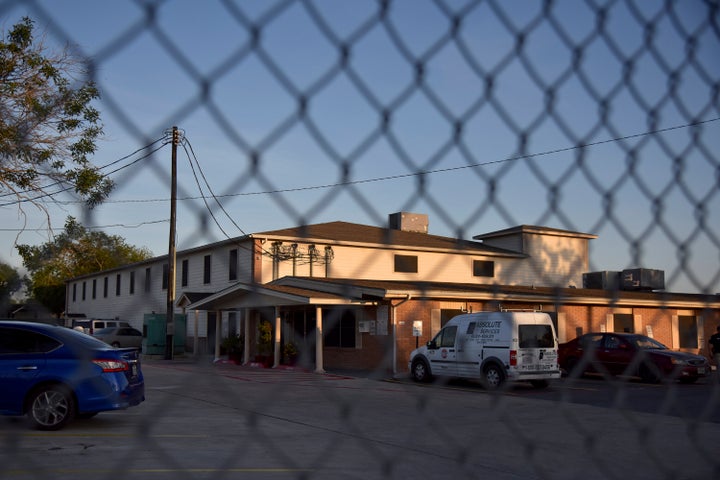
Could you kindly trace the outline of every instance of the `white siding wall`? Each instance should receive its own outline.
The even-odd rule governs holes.
[[[150,313],[167,313],[167,290],[162,288],[164,261],[156,261],[90,276],[68,284],[67,303],[67,313],[82,314],[89,318],[118,318],[128,322],[136,328],[142,329],[144,315]],[[237,245],[225,244],[218,247],[214,250],[197,250],[185,255],[178,255],[176,269],[176,299],[184,292],[215,292],[225,288],[239,281],[247,282],[251,281],[252,251]],[[238,248],[238,280],[229,281],[229,251]],[[204,256],[211,254],[211,281],[208,285],[204,283]],[[184,288],[181,283],[183,260],[188,260],[188,285]],[[194,333],[194,312],[189,313],[187,326],[188,334]],[[151,270],[151,284],[148,292],[145,288],[145,272],[148,266]],[[134,294],[129,294],[131,270],[135,272],[135,283]],[[121,274],[121,294],[116,296],[116,277]],[[108,295],[103,297],[104,277],[108,277]],[[97,282],[96,299],[92,299],[92,284],[94,278]],[[202,337],[206,334],[205,321],[200,321]],[[85,301],[82,297],[83,281],[86,285]],[[74,285],[77,289],[74,302],[72,294]],[[206,319],[203,311],[201,320]]]

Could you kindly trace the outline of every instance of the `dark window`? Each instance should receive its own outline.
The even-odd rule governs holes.
[[[121,292],[121,274],[117,274],[116,277],[116,296],[120,296]]]
[[[108,294],[109,286],[109,281],[108,277],[104,277],[104,284],[103,289],[104,287],[103,294],[104,298],[107,298]]]
[[[61,343],[51,338],[36,332],[32,332],[11,328],[0,328],[0,354],[12,354],[47,353],[59,347]]]
[[[413,273],[418,273],[418,257],[411,255],[394,255],[394,272]]]
[[[693,316],[679,316],[678,319],[679,341],[679,348],[687,348],[694,349],[698,348],[698,331],[696,318]]]
[[[83,281],[82,286],[82,300],[85,301],[86,299],[86,283],[87,282]]]
[[[184,287],[188,285],[189,265],[189,260],[185,258],[182,262],[181,273],[181,285]]]
[[[521,325],[518,327],[519,341],[520,348],[554,348],[554,339],[552,329],[550,325]]]
[[[323,311],[324,319],[326,318],[325,330],[327,333],[323,338],[325,346],[330,347],[355,348],[356,344],[356,320],[354,312],[350,310],[339,311],[334,310],[332,311]]]
[[[229,252],[229,281],[237,280],[238,276],[238,249],[231,249]]]
[[[152,268],[148,267],[145,270],[145,287],[144,285],[145,292],[150,292],[151,290],[151,269]]]
[[[162,282],[162,289],[167,291],[168,287],[169,271],[169,267],[168,263],[163,265]]]
[[[633,314],[614,314],[614,332],[634,333],[634,329]]]
[[[133,271],[131,272],[130,273],[130,279],[129,292],[131,295],[134,294],[135,288],[135,272]]]
[[[211,255],[206,255],[204,258],[204,267],[203,284],[207,284],[211,283]]]
[[[494,261],[473,260],[473,276],[480,277],[494,277]]]
[[[457,331],[457,326],[453,325],[444,328],[438,333],[434,339],[435,343],[438,348],[443,347],[454,347]]]
[[[96,299],[97,289],[97,280],[95,279],[93,279],[92,288],[92,299]]]
[[[72,302],[73,301],[74,302],[76,301],[77,291],[77,284],[73,284]]]

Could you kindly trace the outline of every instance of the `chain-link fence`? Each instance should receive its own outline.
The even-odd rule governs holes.
[[[152,241],[161,255],[166,238],[170,178],[169,149],[152,149],[173,124],[183,131],[179,145],[193,168],[182,168],[178,184],[178,248],[186,249],[254,232],[339,220],[385,227],[387,213],[409,211],[428,213],[433,234],[462,239],[523,224],[596,235],[588,265],[590,272],[645,268],[663,270],[666,289],[699,296],[670,301],[660,293],[638,301],[637,308],[655,302],[658,311],[678,310],[665,321],[678,331],[687,317],[705,319],[687,327],[696,337],[695,351],[708,356],[706,343],[716,323],[720,272],[720,12],[716,1],[413,1],[140,1],[123,3],[0,1],[4,29],[25,15],[46,33],[47,44],[70,45],[73,52],[87,59],[91,78],[100,87],[107,140],[98,152],[110,162],[139,149],[143,157],[112,172],[117,188],[105,205],[79,213],[86,225],[127,228],[118,233],[139,246]],[[545,469],[499,395],[494,408],[516,435],[536,476],[553,479],[553,470]],[[613,479],[612,461],[594,451],[592,427],[574,416],[571,422],[603,474]],[[711,416],[685,419],[688,435],[673,440],[695,444],[706,419],[714,432],[718,421]],[[698,461],[717,476],[720,465],[711,445],[702,445]],[[568,285],[543,285],[557,312],[566,297],[553,289]],[[717,388],[708,388],[707,412],[719,409]],[[662,471],[667,478],[686,478],[681,467],[673,464]],[[665,403],[678,401],[676,387],[669,387]],[[63,217],[75,204],[58,199]],[[629,420],[643,441],[646,427]],[[148,449],[162,450],[162,443],[148,442]],[[424,414],[421,392],[416,415]],[[271,449],[273,437],[260,435]],[[607,297],[612,307],[621,294]],[[390,466],[383,475],[394,478]]]

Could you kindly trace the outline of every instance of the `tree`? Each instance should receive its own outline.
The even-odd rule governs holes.
[[[11,296],[22,287],[23,283],[22,279],[17,270],[10,265],[0,262],[0,316],[4,316],[6,314],[7,306],[11,303],[10,300]]]
[[[128,245],[122,237],[109,235],[99,231],[91,231],[77,222],[75,218],[68,216],[63,232],[50,241],[38,246],[18,245],[16,247],[30,276],[29,291],[33,297],[56,314],[63,313],[65,305],[65,281],[72,278],[141,261],[151,257],[151,252],[145,248],[139,248]]]
[[[101,203],[114,187],[112,181],[104,176],[87,158],[96,151],[96,139],[103,133],[99,112],[91,105],[100,95],[94,83],[88,79],[87,69],[79,59],[71,55],[67,47],[59,52],[48,52],[43,43],[43,39],[37,40],[33,37],[33,21],[26,17],[11,28],[4,41],[0,37],[0,191],[15,197],[22,212],[22,203],[29,202],[47,213],[42,199],[64,190],[73,190],[91,207]]]

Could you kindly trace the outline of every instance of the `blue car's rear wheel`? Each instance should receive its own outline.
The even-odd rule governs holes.
[[[57,385],[51,385],[39,388],[31,395],[28,411],[28,415],[35,428],[42,430],[58,430],[68,423],[73,418],[75,411],[74,398],[67,388]]]

